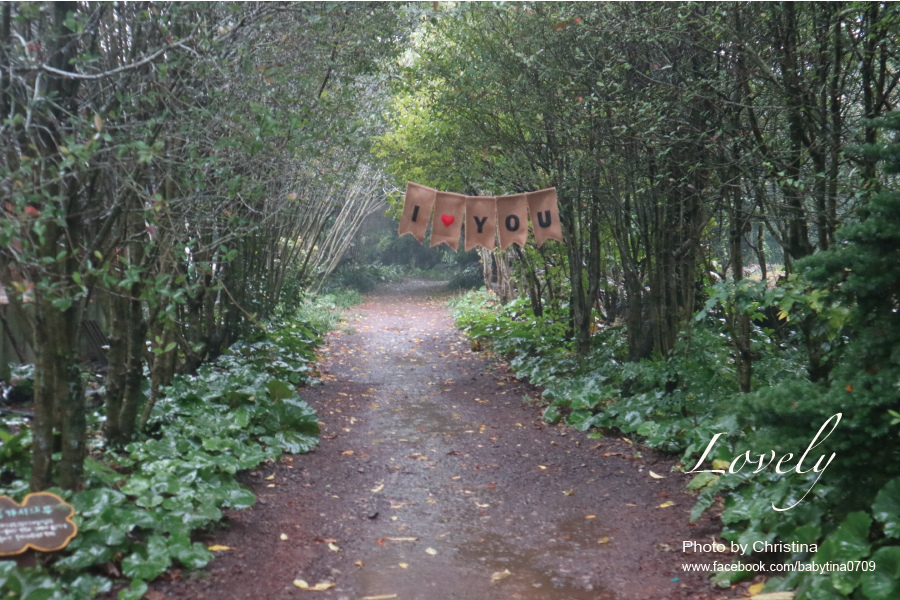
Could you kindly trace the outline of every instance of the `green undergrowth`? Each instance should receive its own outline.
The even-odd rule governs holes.
[[[0,561],[0,597],[27,600],[92,598],[119,585],[118,572],[129,582],[117,595],[122,600],[142,598],[149,582],[171,567],[198,569],[210,562],[214,555],[202,544],[191,540],[194,532],[210,528],[223,519],[223,509],[245,509],[255,504],[254,494],[236,480],[237,473],[276,461],[282,453],[304,453],[317,444],[319,429],[315,412],[297,396],[297,386],[311,382],[315,349],[334,316],[321,314],[328,303],[319,302],[315,310],[307,308],[285,321],[269,325],[267,334],[236,344],[214,362],[201,367],[195,376],[179,376],[157,402],[145,431],[122,451],[95,451],[87,461],[87,488],[77,493],[57,489],[51,490],[74,505],[79,533],[62,552],[39,555],[40,567],[18,568],[13,560]],[[6,423],[0,430],[1,493],[21,501],[27,492],[30,432],[25,424]]]
[[[900,374],[896,367],[874,374],[854,367],[850,343],[828,386],[808,380],[800,345],[790,331],[778,337],[754,323],[751,348],[757,355],[751,393],[739,393],[731,344],[722,318],[713,310],[702,313],[668,358],[627,362],[625,331],[617,327],[602,328],[594,335],[592,350],[585,358],[576,355],[566,331],[567,307],[545,308],[543,317],[536,319],[527,300],[520,298],[501,306],[492,293],[474,291],[453,301],[457,326],[482,346],[507,359],[515,374],[543,388],[544,420],[585,431],[594,428],[592,438],[614,431],[641,439],[648,446],[681,456],[677,470],[696,470],[688,486],[697,498],[691,517],[695,522],[704,511],[717,504],[722,508],[723,538],[738,544],[793,543],[818,545],[779,555],[786,563],[838,564],[837,571],[826,573],[797,572],[767,580],[766,591],[796,589],[798,600],[849,599],[884,600],[900,597],[900,474],[897,428],[897,384]],[[838,412],[843,418],[828,438],[810,452],[800,474],[792,470],[823,424]],[[724,571],[711,582],[726,587],[756,574],[752,571]],[[823,466],[833,451],[836,457],[821,473],[812,469],[823,453]],[[695,466],[712,439],[721,433],[701,466]],[[781,472],[775,472],[776,462],[789,453]],[[750,564],[757,558],[750,554],[739,561]],[[723,474],[700,471],[725,470]]]

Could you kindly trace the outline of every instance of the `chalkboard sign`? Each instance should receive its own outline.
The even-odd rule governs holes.
[[[0,496],[0,556],[8,556],[20,554],[30,548],[46,552],[62,550],[77,533],[77,527],[71,518],[74,514],[74,507],[56,495],[48,492],[39,492],[27,495],[21,505],[8,496]]]

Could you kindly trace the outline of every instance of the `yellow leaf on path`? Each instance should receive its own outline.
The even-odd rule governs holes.
[[[284,533],[283,532],[280,536],[280,538],[282,541],[286,541],[288,538],[288,536]]]
[[[339,552],[340,548],[336,545],[332,543],[328,543],[328,547],[331,551],[335,552]]]
[[[299,579],[293,581],[294,585],[300,589],[304,590],[313,591],[324,591],[329,589],[335,586],[335,583],[331,582],[320,582],[311,587],[306,581]]]
[[[486,508],[490,506],[489,504],[481,504],[476,501],[475,502],[476,506],[482,508]]]
[[[548,467],[542,465],[538,465],[538,467],[542,470],[546,470]]]
[[[664,479],[665,477],[655,473],[651,470],[649,473],[650,477],[656,479]]]
[[[575,493],[574,489],[569,489],[571,490],[564,490],[562,493],[567,496],[571,496]]]
[[[265,478],[265,480],[270,481],[275,479],[275,474],[273,474]]]
[[[223,545],[210,545],[212,546],[208,546],[208,550],[213,551],[211,552],[221,551],[225,551],[230,550],[233,548]]]
[[[605,544],[609,542],[610,540],[610,538],[606,536],[603,537],[598,540],[599,545],[600,544]]]
[[[794,592],[786,591],[788,592],[777,592],[761,594],[758,594],[750,597],[750,600],[793,600],[794,596],[795,596]]]
[[[388,595],[366,596],[359,599],[361,600],[387,600],[397,598],[397,594],[386,594]]]
[[[388,537],[384,539],[386,539],[392,541],[416,541],[419,539],[416,537]]]
[[[505,579],[513,574],[507,569],[503,571],[494,572],[491,577],[491,583],[496,582]]]
[[[764,587],[764,582],[760,582],[749,586],[747,589],[747,592],[752,595],[756,595],[760,593]]]
[[[426,553],[430,555],[437,555],[438,552],[434,549],[429,547],[429,548],[426,549]]]
[[[584,518],[587,519],[592,519],[596,518],[596,515],[588,515]]]
[[[407,569],[409,565],[406,563],[398,563],[399,566],[404,569]]]
[[[358,567],[362,567],[363,565],[362,561],[361,561],[358,560],[354,562],[354,565]]]
[[[675,505],[676,504],[672,501],[667,501],[658,506],[661,508],[665,508],[670,507]]]
[[[633,446],[633,441],[627,438],[621,437],[622,441],[626,442],[628,445]]]
[[[371,492],[375,493],[380,492],[384,487],[384,483],[380,484],[371,490]]]

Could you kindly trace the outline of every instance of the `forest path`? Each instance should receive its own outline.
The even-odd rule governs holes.
[[[538,392],[526,383],[517,380],[499,363],[470,350],[469,343],[454,327],[439,283],[412,280],[368,298],[344,329],[330,333],[321,366],[324,384],[302,390],[302,397],[316,409],[323,426],[321,444],[310,454],[285,458],[245,477],[260,499],[251,510],[228,513],[229,527],[208,533],[203,542],[228,546],[206,570],[153,584],[149,598],[268,599],[307,596],[340,600],[391,599],[665,600],[719,598],[726,592],[711,589],[702,575],[682,572],[682,562],[730,562],[727,554],[682,554],[682,540],[710,541],[719,530],[707,517],[695,526],[688,523],[693,499],[683,491],[688,476],[670,471],[673,461],[615,438],[587,439],[586,434],[542,422],[537,404],[522,401]],[[335,584],[325,592],[300,591],[293,580]],[[665,479],[650,478],[650,468]]]

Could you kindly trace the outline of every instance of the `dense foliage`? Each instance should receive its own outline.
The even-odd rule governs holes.
[[[251,331],[280,307],[297,308],[303,289],[316,289],[343,256],[364,218],[383,203],[382,174],[368,152],[369,139],[380,127],[378,82],[400,46],[405,11],[393,6],[375,9],[364,3],[165,3],[49,2],[3,4],[0,12],[0,275],[21,358],[32,354],[35,366],[32,488],[80,489],[84,476],[86,410],[81,376],[82,340],[100,328],[107,335],[109,350],[94,358],[108,363],[103,396],[106,411],[105,436],[108,444],[126,446],[149,421],[161,391],[178,374],[188,374]],[[54,459],[54,435],[60,438],[61,455]]]
[[[727,473],[699,473],[690,486],[699,493],[694,517],[713,506],[720,508],[727,540],[818,543],[818,552],[780,556],[789,562],[839,563],[874,558],[877,571],[800,574],[769,580],[768,589],[797,588],[800,598],[894,598],[900,590],[900,548],[897,544],[898,440],[898,214],[896,188],[896,116],[899,13],[893,3],[820,3],[692,3],[467,5],[448,10],[423,28],[395,97],[394,127],[379,143],[395,174],[493,195],[557,186],[566,244],[493,253],[486,260],[507,263],[513,293],[492,294],[469,296],[459,305],[458,322],[479,343],[509,357],[512,369],[545,388],[546,419],[580,428],[611,428],[645,437],[648,444],[681,454],[685,469],[691,469],[718,433],[702,469]],[[798,458],[831,417],[799,474]],[[789,453],[787,473],[762,466]],[[737,474],[727,472],[736,456],[754,461]],[[715,578],[721,584],[737,576],[731,573]],[[826,456],[815,471],[810,462]]]
[[[234,344],[214,362],[202,366],[195,375],[179,375],[164,389],[150,416],[146,430],[121,450],[103,449],[96,414],[90,440],[97,445],[86,463],[85,489],[75,492],[50,488],[74,505],[79,533],[63,552],[46,556],[38,568],[17,568],[14,561],[0,561],[0,592],[5,596],[32,600],[56,598],[91,598],[114,587],[113,573],[118,571],[132,582],[117,595],[121,600],[142,598],[148,582],[173,565],[194,569],[205,566],[214,556],[202,543],[190,541],[193,532],[223,520],[222,508],[237,510],[254,505],[255,495],[236,480],[237,472],[256,469],[279,459],[283,453],[306,453],[317,441],[319,429],[315,412],[297,396],[296,386],[310,381],[315,347],[321,340],[321,326],[330,323],[326,300],[316,309],[269,325],[269,333]],[[0,431],[2,442],[0,492],[19,500],[29,491],[29,449],[32,433],[23,423],[7,422]]]
[[[682,454],[684,470],[699,471],[688,486],[699,494],[692,515],[695,520],[723,494],[723,538],[741,544],[784,542],[819,545],[816,552],[785,553],[781,558],[790,563],[847,564],[862,560],[874,560],[875,570],[822,574],[798,573],[768,580],[767,589],[798,589],[800,599],[847,597],[886,600],[900,594],[900,451],[897,383],[900,379],[897,326],[900,244],[900,192],[883,190],[866,203],[864,220],[836,230],[837,245],[797,263],[798,273],[779,286],[718,284],[709,294],[710,300],[667,357],[629,362],[622,327],[602,328],[593,337],[593,349],[583,358],[574,353],[563,312],[547,311],[538,319],[523,297],[499,308],[497,299],[484,292],[465,297],[457,303],[457,322],[472,338],[509,357],[514,372],[543,387],[548,404],[543,417],[550,423],[564,422],[578,429],[609,428],[645,437],[647,445]],[[728,310],[751,317],[750,342],[758,357],[750,394],[741,392],[730,332]],[[813,323],[829,346],[828,357],[833,364],[828,381],[812,380],[806,354],[796,347],[803,329],[790,323],[790,314]],[[779,332],[763,326],[766,306],[780,309],[784,321]],[[895,143],[865,150],[890,161],[899,146]],[[713,580],[727,585],[753,572],[722,573]],[[880,125],[900,132],[900,115],[891,113]],[[801,451],[821,445],[826,449],[813,451],[805,470],[801,470]],[[787,472],[765,468],[784,455]],[[889,161],[886,171],[896,172],[896,165]]]

